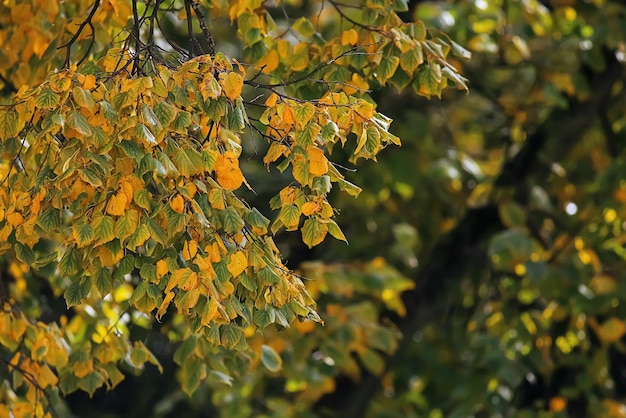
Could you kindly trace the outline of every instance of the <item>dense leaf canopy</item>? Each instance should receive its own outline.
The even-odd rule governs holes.
[[[626,139],[625,101],[626,5],[605,0],[411,2],[404,0],[94,0],[25,0],[0,3],[0,352],[0,416],[45,416],[398,417],[492,417],[626,416],[626,327],[623,244],[626,215],[626,189],[622,142]]]

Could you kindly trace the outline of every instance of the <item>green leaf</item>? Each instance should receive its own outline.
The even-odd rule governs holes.
[[[65,276],[70,276],[78,273],[81,267],[81,261],[80,257],[79,252],[74,246],[68,248],[62,257],[59,263],[58,267],[60,272]]]
[[[109,269],[102,267],[97,269],[92,277],[93,282],[100,293],[101,297],[105,296],[113,289],[114,283],[112,275]]]
[[[3,109],[0,113],[0,140],[5,140],[17,136],[21,129],[24,125],[24,123],[20,121],[17,112],[11,110],[7,110],[9,111]]]
[[[280,277],[276,273],[272,267],[267,266],[263,268],[257,273],[259,281],[261,286],[274,286],[280,282]]]
[[[155,282],[158,278],[157,276],[156,265],[151,263],[142,264],[139,273],[140,277],[150,282]]]
[[[228,111],[226,121],[226,125],[225,123],[226,128],[234,132],[239,132],[245,128],[245,121],[243,107],[239,105],[240,100],[237,101],[237,106],[232,109]]]
[[[85,116],[78,112],[74,111],[70,111],[67,115],[66,120],[67,124],[78,132],[83,136],[87,137],[92,135],[92,129]]]
[[[142,119],[145,124],[154,128],[155,129],[162,129],[160,121],[150,106],[144,103],[140,103],[140,110]]]
[[[310,218],[305,221],[301,231],[302,235],[303,242],[310,248],[322,242],[328,232],[328,226],[324,224],[313,218]]]
[[[101,187],[103,183],[101,182],[104,177],[102,171],[97,165],[93,164],[85,168],[79,169],[78,173],[81,179],[87,183],[95,187]]]
[[[466,49],[457,43],[453,41],[451,41],[451,49],[453,54],[461,58],[466,60],[470,60],[472,55],[470,51]]]
[[[72,225],[72,232],[77,244],[78,248],[82,248],[89,244],[94,240],[95,236],[94,231],[91,225],[87,224],[83,221],[79,221]]]
[[[293,166],[292,172],[294,177],[301,185],[306,186],[309,184],[309,171],[308,164],[305,162],[300,160],[296,160],[292,162]]]
[[[168,239],[167,235],[160,226],[153,218],[143,217],[146,225],[150,233],[151,238],[163,245],[166,245]]]
[[[292,25],[292,29],[304,37],[308,38],[317,32],[316,31],[314,26],[310,20],[304,17],[301,17],[295,21]]]
[[[339,129],[335,122],[331,121],[324,126],[322,127],[321,136],[324,141],[329,142],[334,142],[336,136],[339,132]]]
[[[411,49],[402,55],[400,59],[400,67],[410,75],[412,75],[416,68],[424,62],[421,44],[418,43],[415,47]]]
[[[206,379],[206,364],[204,360],[194,356],[185,359],[179,374],[179,378],[181,383],[182,389],[190,398],[198,388],[202,380]]]
[[[275,373],[279,371],[282,367],[282,360],[280,356],[271,347],[266,345],[262,345],[261,361],[264,366],[271,372]]]
[[[172,128],[178,133],[183,134],[187,134],[187,129],[191,124],[192,121],[190,112],[185,111],[181,111],[175,119]]]
[[[379,65],[376,69],[377,80],[383,85],[393,76],[400,63],[400,59],[396,56],[390,56],[382,59]]]
[[[359,195],[362,190],[361,188],[347,181],[348,180],[339,179],[337,182],[339,186],[339,188],[347,193],[351,196],[356,197]]]
[[[251,208],[253,209],[245,213],[243,217],[246,222],[252,226],[261,229],[266,229],[269,225],[270,221],[264,216],[255,208]]]
[[[51,109],[55,107],[59,104],[60,98],[55,92],[48,88],[44,88],[37,96],[36,103],[39,108],[46,109]]]
[[[179,150],[173,155],[172,161],[181,175],[188,178],[196,174],[200,174],[204,172],[204,162],[201,154],[194,150],[190,149],[186,149],[184,150]]]
[[[67,395],[77,390],[78,388],[79,378],[74,375],[69,368],[67,368],[59,374],[59,386],[63,394],[63,395]]]
[[[104,385],[105,381],[104,377],[98,371],[94,371],[83,377],[78,381],[78,387],[88,393],[91,398],[96,390]]]
[[[136,248],[144,244],[150,237],[150,232],[145,224],[141,224],[137,230],[131,235],[125,247],[129,249],[134,252]]]
[[[263,329],[270,325],[274,323],[276,319],[276,314],[274,308],[270,306],[254,311],[254,323],[261,329]]]
[[[93,131],[92,142],[96,150],[98,150],[110,144],[111,140],[110,136],[99,126],[95,126],[97,127],[92,127]]]
[[[28,265],[34,264],[35,259],[35,254],[33,250],[27,246],[17,242],[14,247],[16,258],[20,261]]]
[[[309,123],[305,125],[301,131],[297,131],[295,136],[296,144],[304,149],[308,148],[308,147],[314,143],[321,131],[321,127],[316,123]]]
[[[151,146],[155,146],[158,144],[155,137],[147,126],[141,123],[137,123],[134,128],[135,135],[140,141],[146,145]]]
[[[179,347],[174,354],[173,358],[174,362],[180,366],[182,366],[186,360],[186,359],[190,357],[196,348],[197,342],[196,337],[191,336],[186,339],[183,342]]]
[[[139,164],[146,153],[136,142],[127,140],[121,140],[117,145],[127,156],[135,159]]]
[[[301,127],[305,127],[315,114],[316,110],[314,104],[307,102],[305,103],[301,103],[296,106],[292,108],[294,119]]]
[[[89,288],[81,281],[75,281],[65,290],[64,295],[66,302],[68,308],[77,305],[81,303],[82,299],[86,298],[89,292]]]
[[[220,212],[219,215],[224,231],[228,233],[233,234],[240,232],[243,227],[245,226],[245,222],[243,220],[234,208],[229,207]]]
[[[90,91],[84,89],[79,86],[75,86],[72,90],[72,95],[76,103],[81,107],[86,108],[91,111],[95,110],[96,104],[92,96]]]
[[[220,339],[222,346],[227,349],[234,349],[240,351],[247,347],[244,331],[240,327],[233,325],[225,324],[220,326]]]
[[[145,348],[141,346],[134,346],[130,352],[129,359],[132,365],[137,368],[141,368],[148,360],[148,354]]]
[[[103,366],[106,371],[107,377],[110,382],[111,388],[113,388],[118,385],[122,381],[123,381],[125,376],[120,371],[116,365],[112,363],[107,363]]]
[[[176,107],[164,101],[157,104],[154,108],[154,113],[159,121],[163,126],[168,126],[176,118],[178,111]]]
[[[129,304],[133,305],[141,311],[148,314],[157,307],[159,302],[160,290],[155,285],[146,283],[145,281],[141,281],[135,289],[132,296],[129,301]]]
[[[393,77],[388,80],[388,84],[394,86],[398,92],[401,92],[411,83],[412,79],[403,69],[397,69]]]
[[[98,102],[100,109],[100,111],[109,122],[117,122],[119,117],[117,112],[113,107],[111,104],[106,101],[103,100]]]
[[[91,224],[94,232],[94,245],[100,245],[109,242],[115,238],[115,234],[114,229],[115,223],[113,219],[109,216],[105,215],[97,215],[93,217]]]
[[[281,208],[278,217],[282,222],[285,226],[287,230],[293,230],[297,229],[300,221],[301,211],[296,205],[286,205]]]
[[[145,189],[139,189],[134,191],[133,197],[133,201],[140,207],[146,209],[146,210],[151,211],[151,200],[149,192]]]
[[[158,160],[161,164],[165,170],[167,174],[167,177],[174,178],[178,177],[180,174],[178,170],[170,158],[163,152],[158,154]]]
[[[115,223],[114,227],[114,231],[115,237],[119,238],[121,242],[122,241],[131,235],[137,229],[139,222],[139,216],[137,210],[132,209],[127,212],[125,216],[121,216]]]
[[[410,28],[409,31],[412,37],[419,41],[423,41],[426,39],[427,33],[426,27],[423,21],[419,20],[417,22],[413,23],[410,24]]]
[[[209,375],[211,377],[216,381],[227,386],[232,387],[232,385],[234,378],[224,373],[214,370],[212,370]]]
[[[58,260],[58,253],[59,252],[55,251],[53,252],[45,255],[39,258],[33,263],[32,262],[32,267],[36,268],[38,269],[46,266],[53,262]]]
[[[338,225],[337,225],[335,221],[329,220],[328,222],[327,220],[328,231],[333,237],[341,241],[345,241],[347,245],[348,242],[345,236]]]
[[[422,66],[419,72],[418,71],[419,91],[420,93],[428,95],[433,94],[438,94],[442,90],[440,85],[442,78],[441,67],[437,63],[433,63],[428,65]]]

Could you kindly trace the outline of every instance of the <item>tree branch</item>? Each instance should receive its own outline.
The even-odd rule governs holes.
[[[78,62],[81,63],[85,60],[88,55],[95,41],[95,34],[94,27],[91,21],[100,5],[100,0],[96,0],[93,5],[92,9],[86,19],[80,24],[78,29],[72,37],[66,44],[62,45],[57,48],[58,49],[66,48],[65,68],[69,68],[70,66],[71,48],[78,38],[86,26],[90,26],[92,33],[92,39],[90,44],[83,58]]]

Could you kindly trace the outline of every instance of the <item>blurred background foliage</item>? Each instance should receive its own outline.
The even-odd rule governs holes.
[[[441,31],[472,52],[472,58],[454,63],[469,81],[470,92],[448,90],[430,101],[411,90],[375,89],[371,94],[381,112],[395,119],[391,130],[403,140],[402,147],[383,150],[377,164],[345,161],[347,178],[365,189],[357,199],[337,192],[332,206],[342,208],[337,220],[351,244],[330,240],[310,251],[295,233],[280,232],[276,240],[289,265],[305,277],[312,296],[317,299],[325,326],[304,322],[287,329],[247,335],[251,348],[262,351],[265,344],[281,355],[282,371],[274,373],[242,359],[216,356],[212,364],[176,367],[202,341],[169,344],[178,324],[172,320],[149,330],[135,323],[128,332],[144,340],[163,365],[163,374],[149,365],[140,375],[127,377],[113,392],[97,391],[92,400],[82,391],[68,396],[63,410],[68,416],[113,417],[395,417],[626,417],[626,250],[626,165],[623,145],[626,140],[626,71],[626,7],[622,2],[605,0],[462,0],[425,2],[410,1],[402,19],[424,21],[431,31]],[[264,155],[264,143],[251,137],[243,147],[249,158],[244,170],[258,194],[245,198],[273,218],[267,202],[284,181],[278,172],[267,172],[257,157]],[[236,58],[242,51],[227,20],[213,20],[217,48]],[[293,0],[284,2],[285,13],[273,16],[279,26],[286,19],[315,13],[317,1]],[[201,369],[209,377],[190,399],[183,393],[177,381]],[[186,28],[171,20],[170,37],[184,45]],[[334,150],[340,162],[343,150]]]

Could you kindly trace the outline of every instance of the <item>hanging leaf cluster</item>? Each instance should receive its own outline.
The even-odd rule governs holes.
[[[123,377],[115,364],[123,360],[137,368],[156,360],[143,344],[129,342],[124,333],[126,312],[136,312],[161,320],[176,312],[188,327],[186,333],[210,346],[231,350],[246,350],[246,329],[258,330],[273,324],[285,328],[297,318],[321,321],[301,279],[284,265],[272,236],[282,229],[301,232],[303,242],[312,248],[330,235],[346,242],[327,197],[334,185],[354,197],[361,189],[347,180],[330,155],[334,147],[347,147],[353,162],[360,158],[373,159],[386,145],[401,143],[389,130],[391,120],[377,111],[368,89],[393,83],[399,90],[411,84],[421,95],[440,95],[449,80],[465,89],[464,81],[445,58],[454,44],[444,37],[431,36],[421,23],[404,24],[393,11],[406,9],[405,1],[370,1],[358,10],[336,2],[323,2],[317,20],[300,17],[290,26],[274,21],[275,11],[260,0],[232,1],[174,1],[170,7],[159,1],[71,1],[60,3],[35,1],[0,6],[1,32],[10,56],[0,64],[5,89],[13,92],[0,103],[0,255],[15,267],[18,281],[28,272],[45,277],[53,291],[78,312],[95,311],[93,319],[72,319],[74,328],[85,331],[78,337],[65,327],[46,326],[30,321],[14,302],[26,297],[24,290],[4,306],[0,319],[2,346],[12,352],[11,368],[22,376],[48,376],[28,386],[30,394],[58,384],[65,394],[79,388],[91,393],[100,386],[114,387]],[[292,180],[268,204],[277,214],[272,222],[241,197],[244,189],[254,190],[255,179],[245,175],[243,152],[253,136],[268,142],[263,161],[268,170],[281,170]],[[220,52],[207,17],[226,19],[236,26],[244,48],[238,60]],[[161,23],[173,15],[189,24],[189,45],[182,49],[161,30]],[[198,363],[200,355],[178,363],[194,376],[184,387],[190,394],[208,374]],[[274,351],[264,346],[258,355],[270,372],[279,370],[281,362]],[[43,23],[56,20],[58,27]]]

